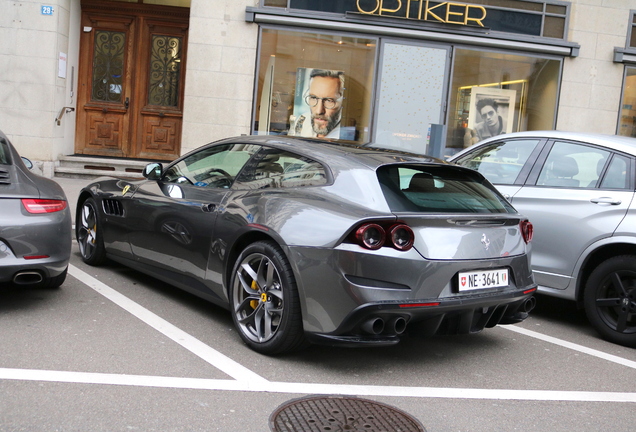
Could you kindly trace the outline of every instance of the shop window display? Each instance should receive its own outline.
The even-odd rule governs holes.
[[[253,134],[278,134],[313,137],[323,137],[361,142],[368,142],[374,69],[377,40],[347,36],[276,30],[264,28],[262,32]]]
[[[449,103],[450,104],[446,148],[446,156],[450,156],[460,150],[488,137],[516,131],[554,129],[555,123],[558,84],[560,79],[561,60],[465,49],[456,49],[455,58]]]
[[[621,106],[621,113],[619,121],[619,129],[618,134],[623,136],[636,137],[636,67],[626,67],[623,89],[623,98]]]

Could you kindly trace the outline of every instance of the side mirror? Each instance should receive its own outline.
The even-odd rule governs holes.
[[[163,167],[161,163],[151,163],[146,165],[142,173],[145,178],[149,180],[158,180],[161,178]]]
[[[31,170],[33,167],[33,163],[28,158],[21,156],[22,161],[27,168],[27,169]]]

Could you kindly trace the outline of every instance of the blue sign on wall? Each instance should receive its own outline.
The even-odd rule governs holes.
[[[53,15],[54,10],[53,7],[53,6],[42,5],[41,8],[41,14],[44,15]]]

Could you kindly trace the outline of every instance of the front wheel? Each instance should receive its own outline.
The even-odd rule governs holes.
[[[301,348],[305,342],[298,292],[290,265],[284,254],[274,242],[260,241],[249,246],[240,254],[233,271],[230,296],[233,320],[243,341],[252,349],[263,354],[273,355],[292,351]]]
[[[93,198],[88,198],[83,202],[80,214],[79,219],[76,223],[76,237],[83,261],[91,265],[99,265],[105,262],[105,251],[102,233],[101,223],[99,219],[97,204]]]
[[[601,263],[591,274],[585,287],[584,296],[585,311],[590,322],[603,338],[614,343],[630,347],[636,347],[636,256],[627,255],[610,258]]]

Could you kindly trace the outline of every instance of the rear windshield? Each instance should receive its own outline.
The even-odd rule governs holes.
[[[380,167],[377,171],[377,175],[386,199],[392,211],[397,212],[456,213],[515,213],[514,209],[482,176],[475,172],[448,165],[388,165]]]

